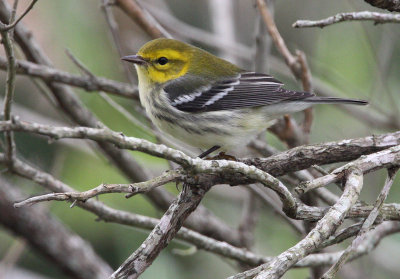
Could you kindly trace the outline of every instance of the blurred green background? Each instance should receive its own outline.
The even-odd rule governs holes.
[[[400,108],[399,92],[400,84],[400,30],[396,24],[374,25],[370,22],[355,22],[339,24],[321,29],[295,29],[290,26],[298,19],[319,19],[341,12],[368,10],[377,10],[362,1],[310,1],[280,0],[274,6],[276,23],[290,50],[301,49],[306,54],[313,78],[328,87],[341,96],[368,99],[372,104],[364,110],[379,114],[388,114],[398,117]],[[118,54],[115,49],[98,0],[41,0],[23,21],[41,44],[57,68],[74,73],[80,72],[64,52],[67,48],[96,75],[127,82]],[[130,183],[99,153],[86,144],[76,141],[65,141],[49,144],[47,140],[39,137],[18,133],[16,137],[19,156],[50,173],[76,189],[83,191],[104,183]],[[92,244],[96,252],[115,269],[141,244],[149,232],[110,223],[96,222],[96,217],[76,207],[71,209],[66,202],[53,202],[45,205],[65,224]],[[203,251],[184,257],[175,254],[173,249],[189,249],[190,245],[173,240],[141,278],[224,278],[237,272],[235,263]],[[229,56],[236,63],[247,69],[254,69],[255,28],[259,19],[254,1],[231,0],[232,13],[231,22],[234,31],[231,37],[249,50],[236,55],[222,51],[215,47],[188,39],[185,35],[174,31],[179,30],[179,25],[165,27],[173,36],[203,47],[216,54]],[[311,143],[358,137],[391,131],[368,125],[334,106],[320,106],[315,109],[315,117],[311,137]],[[158,13],[169,14],[188,24],[213,33],[217,23],[213,18],[210,1],[190,0],[140,1],[157,18]],[[254,251],[269,256],[276,255],[300,240],[291,229],[265,207],[261,205],[259,223],[256,230]],[[29,78],[18,76],[14,112],[25,112],[23,120],[60,124],[69,123],[35,87]],[[395,235],[385,239],[369,258],[351,263],[361,274],[346,274],[345,278],[399,278],[400,268],[394,261],[399,258],[400,236]],[[85,105],[113,130],[122,131],[127,135],[154,140],[113,108],[97,94],[75,90]],[[233,226],[237,226],[242,208],[241,188],[216,187],[208,194],[203,202],[213,213]],[[163,213],[157,210],[143,197],[139,195],[127,200],[120,194],[102,195],[99,199],[112,207],[159,218]],[[114,10],[120,28],[125,55],[135,53],[141,45],[150,39],[146,34],[120,11]],[[68,278],[33,249],[27,247],[17,265],[52,278]],[[280,63],[270,63],[270,72],[284,82],[292,89],[300,89],[300,85],[293,77],[274,47],[271,55]],[[362,197],[367,203],[373,201],[381,189],[385,175],[383,171],[366,176]],[[136,152],[131,154],[155,175],[168,168],[167,162]],[[43,193],[44,189],[28,181],[2,173],[24,190],[24,196]],[[0,259],[18,240],[6,231],[0,229]],[[398,202],[400,198],[400,182],[397,177],[387,202]],[[288,272],[284,278],[306,278],[309,271],[300,269]],[[131,112],[135,102],[117,97],[110,96]],[[280,149],[286,148],[273,135],[267,134],[268,143]],[[167,185],[170,192],[177,193],[174,185]],[[4,88],[5,75],[2,71],[1,88]],[[29,1],[20,1],[21,9]]]

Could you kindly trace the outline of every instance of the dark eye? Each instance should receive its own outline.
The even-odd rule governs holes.
[[[162,57],[158,58],[157,62],[161,65],[164,65],[168,63],[168,59],[165,57]]]

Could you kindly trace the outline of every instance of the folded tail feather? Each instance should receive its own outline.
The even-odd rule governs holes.
[[[367,105],[368,103],[368,101],[357,99],[338,98],[336,97],[320,97],[314,96],[309,98],[303,99],[303,101],[311,103],[322,104],[331,104],[335,103],[340,104],[346,104],[363,105]]]

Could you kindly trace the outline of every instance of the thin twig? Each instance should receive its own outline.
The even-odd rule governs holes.
[[[160,29],[146,17],[145,13],[135,0],[115,0],[115,5],[117,5],[123,11],[133,20],[148,34],[153,38],[157,38],[165,36],[164,35]]]
[[[291,68],[297,66],[298,70],[294,71],[296,77],[300,78],[300,74],[299,70],[297,60],[291,53],[287,47],[284,41],[277,28],[272,15],[269,10],[264,0],[257,0],[257,4],[265,23],[275,45],[285,60],[287,65]]]
[[[129,193],[125,196],[128,198],[140,193],[145,193],[165,184],[173,181],[177,181],[181,175],[180,171],[169,171],[158,177],[151,179],[147,181],[143,182],[128,184],[102,184],[90,190],[82,192],[71,192],[53,193],[32,197],[22,201],[14,204],[16,208],[34,204],[41,202],[48,201],[62,201],[69,200],[86,201],[91,198],[98,196],[102,194],[113,193]]]
[[[303,90],[307,92],[313,92],[312,83],[312,79],[310,70],[304,52],[297,50],[296,53],[297,58],[300,65],[301,71],[301,78]],[[313,120],[313,111],[312,107],[309,108],[305,110],[304,111],[304,120],[302,124],[303,132],[307,135],[309,135],[311,131],[311,128]],[[308,138],[307,141],[308,143]]]
[[[349,260],[353,260],[369,253],[374,249],[385,236],[396,233],[400,231],[400,222],[386,222],[379,225],[373,230],[369,231],[364,241],[357,248],[356,252],[351,256]],[[334,252],[332,253],[326,253],[316,254],[310,255],[297,263],[297,266],[313,266],[330,265],[335,263],[339,259],[343,252]],[[312,260],[313,262],[308,261]]]
[[[227,243],[233,232],[224,234],[223,241],[219,241],[186,228],[181,228],[177,235],[178,238],[197,246],[199,248],[252,266],[256,266],[263,263],[269,262],[272,258],[254,254],[244,249],[237,248]],[[149,217],[135,214],[111,208],[102,203],[92,199],[85,202],[78,202],[77,205],[89,211],[98,216],[100,220],[146,229],[151,229],[156,226],[159,220]],[[69,192],[74,190],[50,175],[33,168],[21,161],[17,159],[15,167],[16,174],[31,179],[36,182],[53,191],[60,191]],[[333,264],[334,261],[339,258],[341,253],[330,253],[310,255],[299,262],[295,267],[306,267]],[[324,242],[320,247],[337,243],[354,235],[359,229],[354,232],[354,228],[349,228],[339,232],[333,237],[329,238],[328,242]],[[382,237],[375,237],[376,233],[382,235],[381,231],[374,230],[372,239],[374,240],[373,245],[363,246],[359,253],[353,257],[355,258],[368,252],[371,248],[366,247],[375,247]],[[400,230],[400,224],[394,228],[383,226],[385,235],[396,232],[396,228]],[[381,225],[398,224],[398,222],[388,222]],[[212,229],[215,234],[215,226],[208,226],[208,230]],[[373,243],[369,241],[370,236],[367,243]]]
[[[154,136],[154,132],[147,126],[137,119],[129,112],[122,106],[115,101],[109,96],[103,92],[99,92],[99,96],[113,108],[120,113],[128,120],[133,124],[138,127],[149,136]]]
[[[11,21],[10,19],[10,21],[11,23],[7,25],[3,26],[0,27],[0,32],[6,32],[14,28],[29,12],[33,7],[38,0],[32,0],[28,7],[25,10],[18,18],[19,19],[14,20],[13,16]],[[17,3],[16,1],[15,3]]]
[[[37,77],[45,81],[49,82],[49,81],[66,84],[77,87],[79,87],[87,91],[102,91],[124,97],[126,97],[138,100],[138,90],[136,86],[96,76],[94,77],[82,76],[73,74],[50,67],[22,60],[16,60],[17,70],[17,74],[26,75],[33,77]],[[7,61],[4,57],[0,57],[0,69],[6,69],[8,65]]]
[[[200,43],[215,47],[246,61],[250,62],[252,60],[251,55],[252,52],[250,48],[240,42],[223,40],[223,39],[213,33],[207,31],[203,29],[198,28],[183,21],[175,17],[171,14],[166,12],[150,2],[151,1],[143,1],[140,3],[148,9],[167,29],[176,34],[177,38],[183,38],[189,41],[199,42]]]
[[[281,176],[287,173],[304,169],[316,164],[327,164],[348,161],[356,159],[364,155],[387,149],[387,154],[393,154],[397,156],[395,151],[390,151],[390,148],[400,144],[400,132],[386,134],[355,139],[351,139],[297,147],[266,158],[262,158],[238,159],[238,161],[258,168],[275,176]],[[15,118],[14,122],[6,121],[0,121],[0,131],[12,130],[17,131],[22,131],[40,134],[57,139],[66,138],[84,138],[99,141],[108,141],[122,148],[146,152],[151,155],[157,156],[174,161],[179,164],[190,164],[191,160],[198,162],[205,160],[189,158],[181,152],[164,146],[155,144],[142,139],[124,136],[123,134],[106,129],[100,129],[84,127],[77,127],[73,128],[65,127],[57,127],[20,121]]]
[[[87,76],[93,80],[95,79],[95,75],[77,58],[69,49],[66,49],[65,51],[67,55],[71,60],[78,68],[79,69],[83,72],[83,74]]]
[[[264,0],[257,0],[257,4],[268,31],[276,47],[283,57],[286,63],[294,76],[302,81],[303,89],[308,92],[312,92],[311,75],[304,53],[300,51],[297,51],[295,56],[290,52],[283,38],[278,30],[272,15],[267,5]],[[294,120],[289,117],[291,116],[285,116],[285,121],[279,121],[274,126],[270,128],[270,131],[274,132],[281,140],[287,143],[289,147],[292,147],[303,144],[308,142],[308,136],[311,130],[313,118],[311,108],[304,110],[305,116],[301,130],[297,129],[297,125]]]
[[[16,61],[14,51],[14,45],[13,41],[12,28],[8,28],[8,26],[4,22],[0,22],[0,32],[4,49],[6,54],[7,60],[7,73],[5,89],[5,94],[3,112],[3,118],[6,122],[11,119],[11,112],[14,95],[15,88],[16,68]],[[5,133],[5,152],[8,163],[8,167],[12,169],[16,154],[16,150],[14,138],[13,134],[10,130]],[[18,1],[19,0],[15,0],[13,8],[11,15],[10,21],[13,22],[15,18]]]
[[[120,57],[124,56],[123,53],[118,25],[115,19],[113,12],[111,11],[110,4],[110,0],[102,0],[102,9],[104,13],[112,38],[115,47],[119,56]],[[119,59],[120,63],[119,65],[122,65],[125,74],[130,83],[132,84],[136,81],[128,65]]]
[[[322,28],[333,24],[348,21],[374,21],[375,24],[390,23],[400,23],[400,14],[394,14],[382,13],[367,11],[361,11],[363,12],[340,13],[334,16],[329,17],[325,19],[315,21],[305,20],[299,20],[295,22],[292,26],[295,28],[314,27],[318,27]]]

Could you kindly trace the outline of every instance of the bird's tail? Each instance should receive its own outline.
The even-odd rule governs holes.
[[[368,103],[368,101],[356,99],[351,99],[332,97],[319,97],[315,96],[315,97],[308,98],[303,100],[303,101],[316,104],[344,104],[363,105],[367,105]]]

